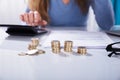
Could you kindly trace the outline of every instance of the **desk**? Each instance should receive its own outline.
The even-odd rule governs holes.
[[[85,56],[74,55],[72,54],[62,55],[58,55],[51,53],[52,52],[48,49],[46,49],[46,54],[44,54],[36,56],[22,56],[24,57],[18,56],[18,52],[19,53],[26,50],[27,48],[28,43],[30,43],[30,40],[32,37],[8,36],[4,31],[5,30],[0,29],[0,71],[0,80],[120,80],[120,56],[114,56],[111,58],[110,58],[107,56],[108,54],[105,50],[101,49],[88,49],[88,51],[89,55]],[[114,40],[118,42],[120,38],[118,37],[109,36]],[[40,38],[46,36],[46,35],[42,36],[36,36]],[[63,29],[58,29],[61,30]]]

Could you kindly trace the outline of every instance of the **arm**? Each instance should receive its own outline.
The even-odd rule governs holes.
[[[114,24],[114,14],[112,6],[110,0],[91,0],[91,5],[93,9],[95,16],[97,22],[100,28],[104,30],[110,30],[111,26],[112,28]]]

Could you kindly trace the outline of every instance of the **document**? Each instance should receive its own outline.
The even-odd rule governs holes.
[[[45,41],[43,42],[42,46],[46,48],[50,48],[51,46],[51,41],[55,40],[59,40],[61,44],[60,43],[61,47],[64,47],[64,41],[73,41],[73,48],[78,48],[76,47],[83,46],[89,48],[94,48],[92,49],[97,48],[102,48],[100,49],[105,48],[106,48],[107,45],[111,43],[113,43],[113,41],[108,37],[106,33],[102,32],[90,32],[75,30],[74,31],[70,30],[64,31],[66,30],[62,31],[64,30],[60,31],[51,31],[50,35],[49,35]]]

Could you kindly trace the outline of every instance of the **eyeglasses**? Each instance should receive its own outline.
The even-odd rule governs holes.
[[[118,55],[120,55],[120,48],[114,47],[113,46],[113,45],[118,44],[120,44],[120,42],[116,42],[116,43],[109,44],[106,48],[107,52],[111,52],[111,53],[107,55],[110,57],[112,57],[113,54]]]

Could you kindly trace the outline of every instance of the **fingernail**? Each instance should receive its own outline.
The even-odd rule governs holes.
[[[31,13],[33,13],[33,11],[28,12]]]
[[[38,14],[38,11],[34,11],[34,14]]]
[[[45,21],[42,22],[44,23],[42,24],[47,25],[47,22]]]

